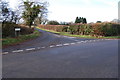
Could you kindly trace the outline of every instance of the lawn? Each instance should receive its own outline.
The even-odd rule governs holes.
[[[14,45],[22,42],[36,38],[39,36],[40,36],[40,32],[36,30],[31,34],[25,35],[20,35],[19,37],[11,38],[3,38],[2,41],[2,46],[4,47],[5,46]]]

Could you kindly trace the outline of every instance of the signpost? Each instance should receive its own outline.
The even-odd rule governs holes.
[[[20,34],[20,32],[21,28],[15,28],[15,36],[19,36]]]

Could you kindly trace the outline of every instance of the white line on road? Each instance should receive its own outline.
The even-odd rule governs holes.
[[[68,37],[71,38],[77,38],[75,37]]]
[[[93,40],[93,42],[94,42],[98,40]]]
[[[92,42],[94,40],[89,40],[89,42]]]
[[[8,52],[4,52],[1,54],[5,55],[9,53]]]
[[[107,40],[113,40],[111,39],[104,39]]]
[[[37,49],[42,49],[39,47],[37,47]]]
[[[76,41],[80,41],[78,40],[73,40]]]
[[[23,52],[23,50],[18,50],[14,51],[11,51],[14,53],[19,52]]]
[[[59,45],[55,45],[58,47],[62,46],[62,44],[57,44]]]
[[[78,43],[82,43],[80,42],[75,42]]]
[[[72,45],[76,43],[70,43]]]
[[[100,39],[99,39],[95,41],[100,41]]]
[[[50,48],[55,47],[55,45],[51,45]]]
[[[62,44],[66,46],[67,45],[71,45],[68,43],[64,43],[66,44]]]
[[[81,43],[84,43],[86,41],[81,41]]]
[[[26,51],[35,50],[35,48],[34,48],[25,49],[28,50]]]
[[[40,47],[44,49],[46,47]]]

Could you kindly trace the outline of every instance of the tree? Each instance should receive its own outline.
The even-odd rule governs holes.
[[[46,24],[51,25],[59,25],[59,22],[55,21],[50,21]]]
[[[0,13],[0,19],[2,23],[6,22],[8,19],[10,15],[10,9],[8,7],[8,3],[3,1],[0,2],[1,12],[0,11],[1,15]]]
[[[83,22],[82,21],[81,19],[83,18],[79,17],[78,22],[79,23]]]
[[[47,17],[48,9],[47,11],[48,4],[49,3],[45,2],[41,5],[45,6],[41,8],[41,11],[37,18],[37,22],[39,22],[36,24],[46,24],[48,21]]]
[[[86,18],[83,18],[83,23],[86,24],[87,22]]]
[[[78,23],[78,17],[76,17],[75,23]]]
[[[42,16],[46,8],[45,9],[44,3],[37,3],[33,2],[26,0],[28,1],[24,1],[24,5],[23,5],[25,10],[24,10],[22,14],[22,18],[23,18],[27,26],[28,25],[31,29],[31,26],[36,18],[39,16],[40,13],[41,15]],[[40,19],[41,21],[41,16]]]
[[[102,23],[102,21],[98,21],[95,23]]]
[[[76,17],[75,23],[87,23],[87,22],[86,18],[81,17],[77,18],[79,17]]]

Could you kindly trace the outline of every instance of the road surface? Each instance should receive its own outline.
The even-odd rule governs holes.
[[[118,40],[100,39],[89,39],[79,38],[69,37],[58,35],[40,30],[38,30],[42,32],[42,35],[39,37],[37,39],[22,43],[15,46],[10,47],[3,49],[3,78],[117,78],[118,76]]]

